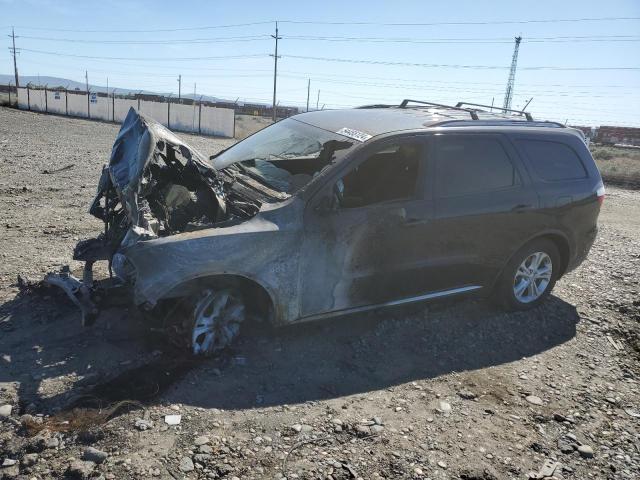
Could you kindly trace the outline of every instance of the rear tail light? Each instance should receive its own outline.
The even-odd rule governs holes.
[[[596,192],[597,198],[600,205],[602,205],[603,202],[605,197],[605,187],[602,185],[601,185],[597,188]]]

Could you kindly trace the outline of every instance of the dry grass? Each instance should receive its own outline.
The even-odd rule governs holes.
[[[605,183],[617,184],[636,187],[640,187],[640,149],[631,149],[607,146],[591,146],[591,152],[601,173]]]

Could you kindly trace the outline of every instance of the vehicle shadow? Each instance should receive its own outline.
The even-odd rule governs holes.
[[[188,355],[181,357],[157,336],[152,335],[135,316],[123,310],[108,312],[91,328],[80,328],[79,313],[63,298],[26,293],[0,306],[0,382],[15,382],[20,411],[48,413],[74,405],[77,399],[87,395],[105,404],[125,400],[140,400],[146,402],[172,402],[207,408],[242,409],[307,402],[375,391],[410,381],[428,379],[454,372],[469,371],[510,362],[548,350],[573,338],[579,318],[575,307],[554,296],[537,309],[528,312],[502,313],[484,301],[472,300],[390,309],[275,330],[265,326],[249,325],[232,350],[217,358],[194,362]]]
[[[469,371],[510,362],[548,350],[573,338],[579,318],[575,307],[552,295],[546,303],[533,311],[512,313],[500,312],[485,301],[466,301],[381,311],[369,314],[347,316],[315,324],[302,325],[266,333],[258,328],[245,333],[236,348],[230,365],[218,372],[214,362],[197,367],[165,393],[163,400],[208,408],[237,409],[254,408],[259,406],[291,404],[375,391],[402,383],[433,378],[453,372]]]

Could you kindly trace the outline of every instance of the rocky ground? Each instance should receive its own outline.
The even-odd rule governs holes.
[[[219,358],[196,362],[176,351],[164,338],[148,330],[132,311],[113,309],[104,313],[95,326],[81,330],[77,311],[58,293],[20,291],[15,283],[18,273],[34,279],[68,262],[76,240],[96,234],[102,226],[85,213],[117,130],[115,125],[0,109],[0,478],[191,479],[347,479],[351,478],[480,479],[635,479],[640,477],[640,192],[610,187],[600,219],[601,231],[587,262],[559,282],[550,300],[536,311],[506,315],[484,301],[466,301],[383,311],[277,331],[250,325],[234,348]],[[229,144],[226,140],[184,135],[186,140],[208,155]]]

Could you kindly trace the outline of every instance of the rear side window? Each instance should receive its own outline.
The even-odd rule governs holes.
[[[494,138],[448,136],[438,137],[437,144],[436,192],[438,197],[448,197],[492,191],[511,187],[519,183],[517,173],[500,142]]]
[[[575,151],[567,145],[562,143],[536,140],[519,140],[518,142],[525,152],[530,161],[531,166],[535,173],[542,179],[548,181],[568,180],[584,178],[587,177],[587,173],[582,162]]]

